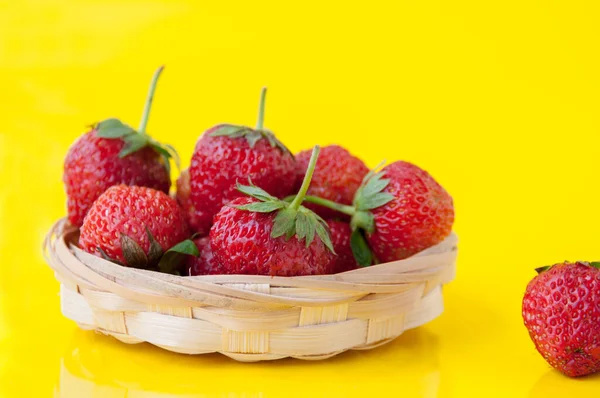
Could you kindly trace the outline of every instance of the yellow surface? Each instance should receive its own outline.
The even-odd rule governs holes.
[[[600,393],[600,376],[572,381],[552,371],[534,349],[521,322],[520,299],[534,267],[568,259],[599,259],[600,81],[600,10],[597,1],[440,1],[338,2],[170,1],[0,1],[0,394],[4,397],[172,397],[399,396],[448,397],[486,396],[546,397]],[[441,318],[377,350],[347,353],[319,363],[292,360],[245,365],[217,355],[190,357],[168,353],[148,345],[128,346],[106,337],[80,331],[60,315],[57,283],[41,258],[40,242],[53,221],[65,214],[65,198],[61,181],[62,160],[71,142],[92,122],[115,115],[137,125],[151,72],[161,63],[168,65],[159,85],[149,129],[156,139],[175,144],[187,166],[197,135],[216,122],[254,123],[260,86],[269,85],[266,122],[294,152],[317,144],[342,143],[373,167],[381,158],[410,160],[430,171],[454,196],[457,210],[456,230],[461,238],[457,280],[445,289],[446,311]]]

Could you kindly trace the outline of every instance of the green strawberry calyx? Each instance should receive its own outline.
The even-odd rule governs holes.
[[[150,246],[147,254],[134,239],[125,234],[121,233],[120,238],[121,247],[125,263],[123,263],[111,258],[99,247],[96,248],[104,259],[118,264],[134,268],[148,269],[171,274],[177,274],[180,265],[187,255],[198,257],[199,253],[198,248],[191,239],[187,239],[177,244],[164,253],[161,246],[156,240],[149,229],[146,226],[146,232]]]
[[[364,229],[369,233],[373,233],[375,229],[375,225],[373,216],[370,210],[380,207],[392,201],[395,197],[391,193],[383,192],[391,180],[383,178],[386,171],[377,171],[386,161],[382,161],[364,177],[362,182],[354,197],[353,206],[355,209],[355,214],[352,215],[351,225],[353,229],[360,228]]]
[[[167,170],[170,175],[170,162],[172,159],[180,170],[180,161],[177,152],[171,145],[160,143],[146,133],[146,128],[148,121],[155,90],[158,79],[165,66],[161,66],[155,72],[152,79],[139,128],[136,130],[132,127],[115,118],[110,118],[94,124],[92,126],[96,131],[98,137],[109,139],[119,139],[123,140],[125,144],[119,154],[120,159],[125,157],[147,146],[152,148],[160,155]]]
[[[595,268],[600,270],[600,261],[594,261],[590,262],[584,261],[576,261],[575,264],[583,265]],[[554,267],[554,265],[549,265],[551,266],[544,266],[536,268],[535,267],[535,271],[539,274],[543,273],[548,271]],[[568,264],[570,263],[566,260],[564,264]]]
[[[249,180],[249,185],[237,184],[237,190],[259,201],[233,207],[241,210],[262,213],[269,213],[277,211],[271,233],[272,238],[284,236],[287,241],[295,235],[299,241],[305,240],[306,247],[310,246],[316,235],[331,252],[335,254],[330,235],[329,228],[325,220],[309,209],[301,205],[304,199],[311,181],[320,149],[319,146],[315,146],[301,187],[297,195],[290,201],[282,200],[271,195],[262,189],[254,185]]]
[[[540,274],[549,270],[553,266],[543,266],[541,267],[535,268],[535,271],[539,274]]]
[[[364,177],[362,182],[354,197],[353,204],[350,206],[341,204],[321,198],[313,196],[305,196],[304,201],[323,206],[340,212],[347,215],[351,216],[351,226],[352,230],[351,241],[351,246],[353,254],[358,264],[363,267],[371,265],[374,260],[372,252],[365,238],[365,234],[372,234],[375,230],[375,222],[374,217],[371,211],[392,201],[395,197],[391,194],[384,191],[390,182],[390,180],[385,178],[385,171],[377,171],[386,161],[382,161]]]
[[[256,128],[239,125],[225,124],[220,125],[212,131],[210,135],[216,137],[245,138],[249,146],[253,148],[260,139],[266,139],[272,148],[277,148],[293,157],[292,152],[280,141],[276,137],[272,131],[263,127],[264,121],[264,115],[266,92],[266,87],[262,87],[259,108],[258,119]]]

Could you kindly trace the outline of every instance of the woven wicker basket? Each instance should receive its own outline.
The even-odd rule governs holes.
[[[148,342],[171,351],[190,354],[218,352],[240,361],[259,361],[290,357],[314,360],[325,359],[350,349],[369,349],[387,343],[407,330],[429,322],[443,312],[442,285],[453,280],[457,250],[457,236],[453,234],[441,243],[405,260],[387,263],[333,275],[293,277],[280,277],[237,275],[182,277],[123,267],[87,253],[77,247],[78,231],[63,219],[55,224],[45,240],[44,251],[47,259],[61,285],[61,305],[64,316],[75,321],[82,329],[93,329],[128,343]]]

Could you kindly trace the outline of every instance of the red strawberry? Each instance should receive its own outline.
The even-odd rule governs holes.
[[[188,257],[186,262],[188,270],[188,274],[191,276],[199,275],[218,274],[222,274],[227,273],[215,258],[210,245],[210,241],[208,237],[203,237],[201,238],[197,238],[193,240],[198,249],[199,253],[199,257]]]
[[[183,212],[174,199],[162,192],[150,188],[133,186],[118,185],[110,188],[101,195],[94,203],[85,218],[81,230],[79,244],[85,251],[131,267],[142,268],[151,268],[157,264],[165,251],[171,249],[190,235]],[[190,245],[195,247],[189,240]]]
[[[361,196],[357,197],[357,205],[359,209],[372,210],[374,221],[374,231],[367,222],[367,241],[378,259],[385,262],[403,259],[413,255],[444,240],[451,232],[454,220],[454,210],[452,198],[427,172],[408,162],[399,161],[391,164],[383,169],[382,173],[389,182],[382,191],[393,197],[389,202],[371,209],[369,203],[371,199],[368,182]],[[373,180],[381,182],[386,180]],[[377,194],[372,196],[377,199]]]
[[[300,205],[308,187],[318,154],[318,147],[316,147],[301,190],[291,203],[280,200],[255,186],[238,186],[238,190],[252,197],[241,197],[224,206],[214,219],[214,223],[210,231],[211,246],[215,256],[222,266],[225,273],[232,274],[257,274],[278,276],[316,275],[330,273],[333,251],[326,222],[310,210]],[[316,232],[318,238],[314,240]]]
[[[350,154],[345,148],[335,145],[331,145],[322,148],[308,193],[312,195],[346,205],[351,205],[355,194],[361,184],[362,180],[369,170],[362,160]],[[307,150],[296,154],[297,169],[297,189],[300,186],[310,159],[311,151]],[[326,218],[345,217],[342,213],[322,206],[311,204],[304,205],[322,216]]]
[[[358,268],[359,266],[354,257],[351,247],[351,237],[352,231],[350,225],[345,222],[334,220],[328,220],[327,223],[329,227],[333,247],[337,255],[333,260],[332,273],[340,273]]]
[[[584,262],[566,263],[538,269],[540,273],[528,285],[523,300],[522,312],[525,325],[537,349],[550,365],[568,376],[574,377],[581,376],[600,371],[600,263],[588,263]]]
[[[171,183],[169,173],[169,161],[172,156],[177,162],[177,154],[171,146],[159,144],[145,133],[148,115],[156,82],[163,67],[157,70],[154,76],[141,125],[137,131],[116,119],[108,119],[96,124],[92,129],[77,140],[70,149],[65,160],[63,178],[68,199],[69,222],[80,227],[85,216],[95,200],[109,187],[120,184],[147,186],[168,193]]]
[[[176,183],[177,188],[176,195],[176,199],[184,211],[189,226],[200,225],[200,220],[198,219],[197,214],[190,197],[191,196],[190,179],[190,174],[188,168],[187,170],[182,171]]]
[[[223,124],[211,128],[202,135],[197,144],[189,167],[190,179],[190,205],[187,209],[189,222],[193,229],[202,235],[206,235],[209,231],[213,217],[225,204],[242,195],[236,188],[236,182],[251,179],[256,184],[279,198],[288,195],[291,191],[295,182],[295,162],[293,156],[286,147],[277,140],[272,132],[263,128],[263,121],[265,89],[262,90],[259,119],[256,129],[248,127]]]
[[[454,217],[453,199],[427,172],[408,162],[398,161],[387,166],[377,173],[371,172],[365,176],[363,183],[355,195],[353,206],[338,204],[321,198],[308,196],[304,200],[337,210],[352,217],[351,224],[353,229],[352,248],[358,263],[364,266],[372,264],[371,249],[379,261],[384,262],[404,259],[440,242],[451,233]],[[363,236],[361,230],[365,232],[368,245]]]

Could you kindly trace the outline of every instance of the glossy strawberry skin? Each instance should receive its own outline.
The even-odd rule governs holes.
[[[291,193],[295,182],[295,162],[292,155],[276,147],[272,147],[266,139],[259,139],[252,148],[245,138],[235,138],[219,136],[214,137],[210,134],[220,126],[216,126],[203,134],[196,145],[189,170],[190,174],[190,193],[191,213],[189,217],[191,228],[202,235],[208,234],[214,216],[225,204],[242,195],[236,188],[236,181],[247,185],[249,177],[254,184],[264,189],[273,195],[279,197],[283,197]]]
[[[372,210],[375,223],[375,229],[373,233],[367,234],[367,240],[377,259],[381,262],[386,262],[403,259],[413,255],[444,240],[451,232],[454,219],[454,210],[452,197],[427,172],[410,163],[402,161],[397,161],[383,168],[385,178],[391,181],[383,191],[394,196],[393,200],[386,204]]]
[[[76,226],[81,226],[85,216],[96,199],[111,186],[121,184],[143,186],[152,188],[168,193],[171,184],[170,177],[158,154],[152,148],[146,147],[122,158],[118,156],[124,144],[121,139],[109,139],[97,137],[95,130],[91,130],[79,138],[70,149],[65,159],[63,179],[68,199],[68,216],[70,223]]]
[[[192,276],[200,275],[221,274],[225,273],[222,267],[215,257],[211,249],[209,237],[201,237],[193,240],[197,247],[200,254],[198,257],[188,256],[186,263],[189,275]]]
[[[228,205],[224,206],[214,219],[214,223],[210,231],[210,239],[213,252],[226,274],[249,274],[281,276],[317,275],[331,273],[331,264],[334,255],[327,249],[320,239],[314,239],[307,249],[304,240],[299,241],[295,235],[286,241],[284,236],[276,238],[270,238],[275,213],[258,213],[235,209],[234,206],[255,202],[255,198],[241,197],[234,200]]]
[[[331,268],[333,273],[339,273],[359,268],[359,266],[355,259],[351,248],[350,241],[352,232],[349,224],[345,222],[336,220],[326,220],[330,230],[331,240],[337,256],[334,256]]]
[[[150,188],[133,186],[117,185],[110,188],[95,201],[85,218],[80,233],[79,246],[86,251],[101,257],[98,247],[103,250],[107,256],[120,262],[126,263],[121,246],[120,237],[122,233],[133,239],[148,256],[150,244],[146,231],[146,226],[165,252],[176,244],[188,238],[189,231],[183,212],[175,200],[164,193]]]
[[[189,170],[183,170],[180,175],[176,182],[176,199],[179,204],[185,213],[187,222],[190,227],[194,225],[200,225],[200,221],[198,218],[198,214],[196,211],[191,199],[190,176]]]
[[[528,285],[523,300],[522,311],[524,322],[537,349],[550,365],[568,376],[575,377],[600,371],[600,270],[585,263],[565,263],[556,265],[536,276]]]
[[[317,163],[307,194],[330,200],[340,204],[351,205],[356,191],[359,187],[364,177],[369,171],[363,161],[349,153],[346,149],[337,145],[322,147]],[[296,184],[296,191],[300,187],[306,171],[311,154],[311,150],[301,151],[296,156],[296,171],[297,175]],[[348,217],[329,208],[309,203],[303,204],[314,211],[322,217],[327,218],[332,218],[336,217],[345,219]]]

